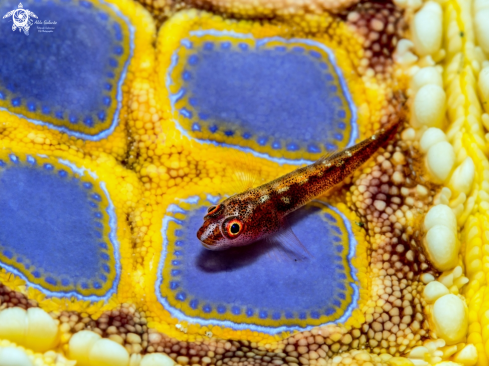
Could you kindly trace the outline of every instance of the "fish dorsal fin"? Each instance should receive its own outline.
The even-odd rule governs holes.
[[[264,177],[260,175],[260,164],[253,155],[249,152],[240,151],[235,149],[229,148],[227,152],[232,160],[228,169],[231,170],[230,178],[227,182],[223,184],[225,191],[230,194],[237,194],[266,183],[266,181]]]
[[[322,161],[326,160],[334,155],[339,151],[337,150],[333,150],[335,151],[327,152],[320,157],[317,161]]]
[[[235,183],[235,185],[241,189],[241,191],[245,191],[249,189],[254,188],[264,183],[264,179],[257,174],[252,171],[247,170],[243,169],[236,169],[233,175],[233,179]]]
[[[332,151],[334,152],[328,152],[322,155],[318,160],[324,160],[332,156],[336,151]]]
[[[265,180],[260,177],[259,174],[236,166],[233,168],[234,170],[231,175],[230,180],[222,184],[221,188],[224,194],[231,195],[241,193],[265,183]]]

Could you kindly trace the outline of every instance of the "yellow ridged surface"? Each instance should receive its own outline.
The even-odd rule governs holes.
[[[445,63],[444,81],[446,86],[448,103],[448,116],[451,124],[447,134],[455,148],[458,162],[469,156],[473,159],[476,169],[473,189],[466,201],[458,219],[460,225],[463,225],[462,238],[462,254],[466,275],[470,281],[463,290],[469,310],[469,325],[467,342],[475,345],[478,352],[477,365],[485,365],[489,363],[487,343],[489,335],[486,330],[488,319],[486,313],[489,309],[487,305],[487,257],[487,245],[489,197],[488,193],[489,165],[487,157],[488,152],[481,121],[482,111],[477,88],[477,80],[482,64],[480,50],[475,50],[476,44],[472,19],[471,2],[448,1],[445,6],[446,41],[448,54]],[[449,41],[456,38],[455,42]]]

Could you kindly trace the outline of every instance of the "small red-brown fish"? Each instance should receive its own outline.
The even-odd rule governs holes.
[[[268,183],[227,198],[217,205],[209,207],[202,226],[197,232],[197,236],[205,248],[212,250],[222,250],[234,247],[247,245],[275,234],[283,227],[285,216],[323,194],[346,178],[371,157],[382,146],[395,136],[401,121],[397,120],[377,132],[369,138],[347,149],[322,158],[310,165],[298,169]]]

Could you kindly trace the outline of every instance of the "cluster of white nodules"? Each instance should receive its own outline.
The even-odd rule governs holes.
[[[0,347],[0,366],[32,366],[33,364],[31,360],[24,351],[18,348],[14,347]]]
[[[425,217],[424,223],[424,227],[426,234],[424,241],[425,249],[430,261],[437,270],[442,271],[453,269],[458,264],[458,256],[460,248],[460,243],[457,236],[457,219],[452,209],[448,205],[439,204],[431,208]]]
[[[425,155],[425,165],[431,181],[445,185],[435,203],[443,203],[451,206],[457,218],[461,217],[465,210],[464,205],[468,206],[467,211],[474,203],[474,197],[468,197],[472,190],[476,172],[474,162],[472,158],[467,156],[459,161],[457,166],[455,150],[452,144],[449,143],[444,132],[438,128],[431,127],[427,129],[423,134],[420,143],[420,149]]]
[[[426,366],[430,365],[445,366],[458,366],[462,365],[467,366],[472,366],[476,364],[477,360],[477,351],[474,345],[471,344],[467,345],[461,344],[459,345],[447,346],[445,340],[441,339],[429,340],[424,342],[423,346],[415,347],[408,355],[408,359],[416,366]]]
[[[425,164],[428,172],[435,183],[445,183],[447,187],[451,190],[451,194],[455,199],[462,195],[460,199],[465,202],[465,198],[471,191],[475,175],[475,166],[471,157],[467,157],[461,161],[459,165],[454,168],[456,161],[456,155],[453,146],[448,142],[445,134],[441,129],[432,127],[425,131],[420,141],[420,148],[422,152],[426,154],[425,159]]]
[[[438,365],[453,365],[452,361],[459,365],[472,366],[476,364],[478,357],[477,350],[473,345],[464,343],[468,328],[468,312],[463,297],[459,296],[460,290],[469,281],[463,274],[462,267],[458,266],[451,270],[443,272],[436,281],[432,274],[425,274],[420,277],[426,285],[423,291],[423,297],[427,305],[426,310],[429,315],[428,320],[431,324],[430,328],[433,332],[432,337],[439,339],[425,341],[423,346],[414,347],[407,357],[417,366]],[[435,219],[434,215],[430,219]]]
[[[440,51],[441,46],[443,25],[442,22],[442,16],[443,14],[441,6],[436,2],[432,1],[427,1],[419,11],[414,16],[410,28],[412,32],[412,39],[416,53],[420,56],[433,55]]]
[[[409,71],[411,74],[420,67],[428,65],[434,65],[435,61],[442,59],[446,54],[445,50],[441,48],[442,44],[443,18],[443,11],[439,3],[434,1],[428,1],[418,10],[421,3],[415,0],[394,0],[394,2],[409,12],[417,11],[412,18],[410,26],[411,34],[411,39],[402,39],[398,42],[394,56],[395,61],[402,66],[408,67],[417,62],[417,65]],[[440,98],[439,90],[436,90],[433,99]],[[441,103],[438,99],[436,103]]]
[[[470,344],[464,344],[468,329],[468,311],[463,297],[459,295],[459,290],[469,281],[463,274],[462,267],[458,266],[449,271],[445,271],[436,281],[432,275],[424,275],[423,281],[426,285],[423,291],[423,296],[427,306],[426,310],[430,315],[428,319],[431,324],[431,328],[439,339],[435,341],[426,341],[423,346],[414,348],[408,356],[416,366],[421,366],[430,365],[425,360],[431,360],[433,364],[443,361],[450,361],[467,366],[472,366],[476,364],[478,356],[476,348]]]
[[[425,161],[427,170],[434,182],[438,183],[442,183],[447,180],[452,170],[455,163],[455,152],[453,147],[447,140],[445,133],[438,128],[432,127],[425,131],[420,141],[420,148],[422,152],[426,154]]]
[[[433,66],[428,66],[418,70],[411,80],[411,93],[413,93],[412,106],[412,115],[411,124],[414,128],[431,127],[441,128],[444,122],[446,109],[446,95],[443,89],[443,84],[441,74],[437,67]]]
[[[429,66],[420,69],[415,73],[411,81],[411,93],[413,94],[412,105],[412,114],[411,125],[416,128],[427,127],[442,127],[444,119],[446,107],[446,96],[443,87],[443,83],[440,71],[435,66]]]
[[[479,46],[480,46],[487,56],[489,56],[489,21],[488,23],[489,15],[489,0],[475,0],[473,4],[474,18],[475,28],[475,32]]]
[[[6,308],[0,312],[0,339],[5,339],[30,349],[36,352],[44,352],[53,349],[57,345],[58,339],[58,324],[52,317],[43,310],[39,308],[31,308],[26,311],[20,307]]]
[[[98,334],[91,331],[85,330],[74,334],[69,341],[69,358],[76,361],[78,366],[171,366],[176,364],[168,355],[161,353],[148,354],[143,357],[139,354],[134,354],[130,356],[127,350],[118,343],[109,339],[103,338]]]

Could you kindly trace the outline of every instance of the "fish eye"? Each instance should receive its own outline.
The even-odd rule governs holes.
[[[233,234],[237,234],[240,230],[240,225],[237,223],[233,223],[230,228],[230,232]]]
[[[243,223],[239,220],[235,218],[230,220],[225,223],[225,229],[227,234],[230,238],[234,238],[238,236],[241,232],[243,228]]]

